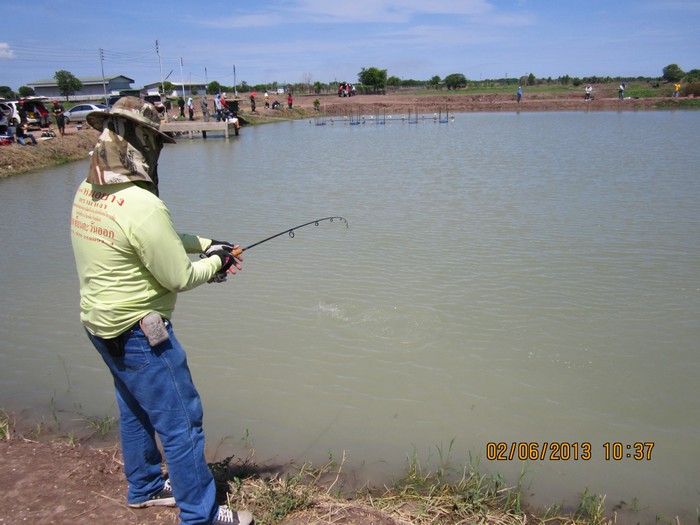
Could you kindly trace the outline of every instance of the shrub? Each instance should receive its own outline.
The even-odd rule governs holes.
[[[700,97],[700,82],[695,82],[686,85],[682,91],[683,96],[691,96]]]

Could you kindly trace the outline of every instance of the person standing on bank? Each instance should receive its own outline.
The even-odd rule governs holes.
[[[208,102],[206,94],[201,98],[200,103],[200,105],[203,116],[205,122],[209,122],[210,119],[208,106]]]
[[[53,107],[52,111],[55,118],[57,127],[61,136],[65,136],[65,124],[64,109],[62,105],[57,100],[53,100]]]
[[[189,120],[192,121],[194,120],[194,106],[193,101],[191,97],[189,97],[187,101],[187,106],[188,110]]]
[[[179,111],[180,112],[179,116],[183,118],[185,117],[185,112],[184,114],[185,108],[185,103],[184,99],[181,95],[178,99],[178,103]]]
[[[516,99],[517,103],[520,103],[522,96],[522,88],[523,87],[519,86],[516,93]]]
[[[18,115],[20,119],[20,124],[26,125],[28,122],[28,117],[26,108],[24,104],[24,100],[20,100],[19,103],[18,111]]]
[[[71,238],[80,286],[81,320],[91,341],[112,374],[119,411],[124,470],[128,483],[128,503],[130,507],[179,506],[181,523],[185,525],[219,524],[248,525],[255,523],[251,513],[217,505],[215,483],[204,457],[203,411],[200,398],[192,380],[184,350],[176,338],[171,321],[177,294],[208,282],[221,282],[240,268],[241,258],[233,255],[236,245],[187,234],[176,234],[168,209],[159,197],[157,163],[163,144],[175,141],[159,131],[160,123],[156,107],[136,97],[122,97],[108,112],[89,112],[86,122],[101,133],[94,149],[87,179],[80,184],[73,202],[71,221]],[[156,433],[162,443],[169,479],[165,479],[161,470],[162,457],[156,441]],[[203,253],[206,257],[192,262],[187,253]]]

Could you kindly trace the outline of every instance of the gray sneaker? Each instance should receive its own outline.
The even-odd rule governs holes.
[[[252,514],[248,511],[233,511],[225,506],[220,506],[218,514],[216,519],[212,525],[254,525],[255,522]]]
[[[176,506],[175,497],[174,499],[169,478],[165,482],[163,489],[151,498],[143,502],[131,504],[127,505],[132,508],[145,508],[155,506],[165,506],[172,507]]]

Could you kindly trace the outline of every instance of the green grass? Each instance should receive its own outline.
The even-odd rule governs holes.
[[[5,410],[0,408],[0,440],[10,440],[14,433],[14,421],[10,416]]]
[[[415,95],[442,95],[467,94],[478,95],[495,94],[499,95],[510,94],[514,96],[518,85],[477,84],[464,89],[454,90],[443,89],[439,90],[427,90],[399,92],[398,94]],[[658,82],[641,81],[639,82],[626,82],[625,97],[646,98],[671,97],[673,90],[673,84]],[[584,95],[585,83],[575,87],[573,84],[564,85],[555,83],[530,86],[526,85],[522,86],[525,95],[566,94]],[[593,86],[595,95],[600,94],[603,90],[611,96],[617,96],[617,84],[602,84]]]
[[[113,429],[116,418],[112,416],[106,416],[100,417],[92,416],[88,416],[83,419],[87,422],[88,427],[92,429],[101,439],[104,439]]]
[[[700,109],[700,98],[689,99],[685,98],[680,98],[678,99],[671,99],[666,101],[662,101],[657,104],[658,109]]]
[[[316,470],[309,463],[300,467],[293,473],[279,473],[265,478],[256,474],[256,466],[248,459],[233,466],[238,474],[226,476],[231,472],[230,458],[211,466],[218,482],[228,486],[226,503],[233,508],[251,510],[259,522],[272,525],[288,522],[302,523],[333,522],[365,522],[358,518],[371,517],[379,523],[411,523],[415,525],[452,525],[478,523],[491,525],[532,523],[545,524],[609,525],[615,522],[616,516],[608,517],[605,505],[605,497],[585,490],[576,511],[568,513],[562,511],[561,505],[551,505],[538,515],[529,511],[522,501],[523,485],[526,469],[525,463],[516,484],[510,487],[501,476],[489,477],[479,473],[479,460],[470,456],[468,465],[455,469],[450,464],[451,442],[447,448],[437,447],[438,466],[433,470],[424,468],[415,451],[408,459],[405,474],[380,489],[365,487],[357,491],[343,487],[341,475],[345,458],[338,464],[329,455],[329,462]],[[428,464],[433,459],[429,453]],[[242,471],[247,471],[247,475],[240,475]]]

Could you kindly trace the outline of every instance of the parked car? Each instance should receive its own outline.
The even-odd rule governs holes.
[[[79,104],[64,112],[65,123],[76,122],[81,122],[85,121],[88,114],[93,111],[107,111],[107,106],[103,104]]]
[[[49,111],[43,103],[48,100],[46,97],[26,97],[22,99],[27,115],[27,124],[34,125],[41,127],[48,127],[50,118]],[[20,101],[9,101],[5,100],[0,103],[0,108],[6,114],[11,125],[17,125],[20,121],[19,111]]]
[[[9,125],[13,122],[14,111],[13,107],[3,100],[4,101],[0,101],[0,111],[5,114],[6,117]]]

